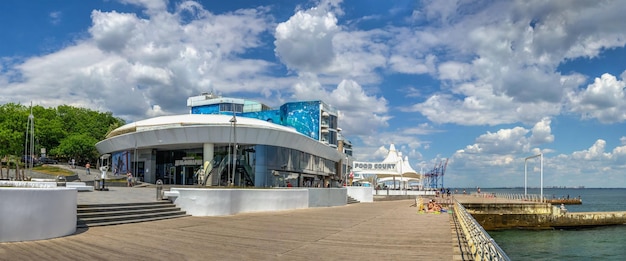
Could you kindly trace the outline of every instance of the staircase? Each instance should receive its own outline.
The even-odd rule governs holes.
[[[77,228],[84,228],[88,227],[113,225],[151,221],[188,216],[185,211],[182,211],[171,202],[148,202],[144,203],[131,203],[109,204],[89,204],[77,206]]]
[[[361,201],[359,201],[354,198],[350,196],[347,196],[347,204],[361,203],[359,202]]]

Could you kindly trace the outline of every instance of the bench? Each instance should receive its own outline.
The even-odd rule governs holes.
[[[39,181],[41,182],[23,181],[0,181],[0,187],[4,186],[13,187],[21,187],[42,188],[53,188],[57,187],[57,183],[55,182]]]
[[[77,192],[90,191],[94,191],[94,187],[93,186],[89,186],[84,182],[66,182],[65,186],[68,188],[75,188],[79,191]]]
[[[56,179],[52,179],[36,178],[31,178],[31,180],[29,181],[36,182],[55,182],[55,184],[57,180]]]
[[[179,192],[177,191],[163,191],[163,198],[166,199],[171,199],[171,201],[173,201],[179,196]]]

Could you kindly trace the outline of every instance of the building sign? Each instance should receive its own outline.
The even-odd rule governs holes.
[[[372,173],[374,174],[379,173],[381,174],[386,173],[392,174],[399,173],[397,166],[400,164],[393,163],[371,162],[362,162],[355,161],[353,164],[353,172]]]
[[[180,160],[175,160],[175,166],[198,166],[203,164],[202,159],[195,159],[195,157],[184,157]]]

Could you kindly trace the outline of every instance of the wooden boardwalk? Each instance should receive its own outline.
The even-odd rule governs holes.
[[[416,214],[416,207],[408,207],[415,201],[403,200],[354,204],[339,207],[319,208],[274,212],[254,213],[220,217],[189,217],[160,221],[83,229],[70,236],[46,240],[26,242],[0,243],[0,260],[450,260],[459,259],[455,254],[455,243],[452,236],[457,234],[451,225],[451,214]]]

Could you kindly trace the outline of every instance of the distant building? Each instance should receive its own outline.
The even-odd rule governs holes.
[[[322,101],[302,101],[285,103],[276,110],[252,100],[222,97],[210,93],[188,98],[187,105],[190,109],[190,114],[158,117],[127,124],[112,131],[105,140],[95,144],[100,154],[110,154],[110,169],[115,173],[133,172],[146,182],[153,183],[160,179],[165,183],[187,185],[202,183],[213,186],[224,185],[265,187],[285,186],[288,180],[293,186],[337,186],[348,168],[347,159],[352,153],[352,145],[339,134],[337,111]],[[204,165],[208,171],[203,173]]]

